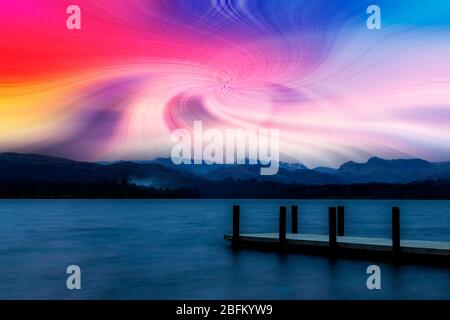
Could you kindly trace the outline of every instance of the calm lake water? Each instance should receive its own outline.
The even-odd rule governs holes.
[[[300,232],[327,234],[327,206],[346,205],[346,234],[357,236],[390,237],[390,206],[400,205],[402,235],[404,239],[450,241],[450,201],[331,201],[222,200],[1,200],[0,205],[0,299],[291,299],[450,299],[450,269],[413,265],[398,266],[374,261],[334,260],[323,257],[242,250],[234,251],[223,239],[223,233],[231,233],[231,207],[235,202],[242,205],[242,232],[277,231],[278,205],[300,204]],[[366,269],[371,263],[380,265],[382,272],[382,290],[370,291],[366,288]],[[66,287],[66,267],[72,264],[79,265],[82,271],[82,290],[69,291]]]

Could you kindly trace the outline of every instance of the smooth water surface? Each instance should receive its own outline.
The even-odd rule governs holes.
[[[346,208],[346,235],[378,237],[390,237],[390,208],[394,205],[400,206],[402,239],[450,241],[450,201],[373,201],[299,200],[293,201],[271,200],[1,200],[0,205],[0,299],[249,299],[450,299],[450,270],[443,267],[408,265],[399,266],[376,262],[341,259],[334,260],[324,257],[243,250],[232,250],[222,235],[231,232],[231,205],[237,203],[242,205],[242,232],[276,232],[278,220],[278,205],[300,205],[300,232],[327,234],[327,207],[344,204]],[[73,264],[79,265],[82,271],[82,289],[70,291],[66,287],[66,267]],[[370,291],[366,286],[366,268],[372,264],[380,265],[382,272],[382,289]]]

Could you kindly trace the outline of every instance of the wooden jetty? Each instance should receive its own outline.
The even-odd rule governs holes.
[[[394,260],[398,262],[441,263],[450,265],[450,243],[446,242],[410,240],[400,240],[400,210],[397,206],[392,208],[392,239],[357,237],[345,236],[345,229],[344,222],[345,210],[343,206],[328,208],[329,231],[328,235],[306,234],[299,233],[298,220],[298,206],[291,206],[291,233],[286,232],[286,219],[287,209],[284,205],[280,207],[279,218],[279,233],[261,233],[249,234],[240,232],[240,206],[236,205],[233,208],[233,233],[224,235],[225,239],[231,241],[234,247],[242,247],[266,250],[289,251],[296,251],[322,255],[343,256],[353,258],[384,259]]]

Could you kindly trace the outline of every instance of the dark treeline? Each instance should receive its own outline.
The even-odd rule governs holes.
[[[247,198],[256,199],[270,198],[287,199],[320,199],[324,198],[345,199],[450,199],[450,180],[425,181],[421,182],[404,184],[371,183],[366,184],[322,185],[285,184],[274,182],[264,182],[253,180],[236,180],[228,179],[220,182],[213,182],[207,181],[194,183],[190,188],[167,189],[159,189],[151,187],[145,187],[130,183],[125,180],[119,181],[89,182],[75,182],[69,183],[28,181],[22,182],[0,181],[0,198],[7,199],[35,199],[39,198],[46,199],[81,198],[92,199],[179,199],[184,198],[201,199],[230,199],[234,198],[241,199]]]
[[[69,183],[47,182],[30,182],[26,183],[10,182],[0,182],[0,198],[7,199],[131,199],[135,198],[148,199],[165,199],[189,197],[195,196],[189,190],[179,189],[157,189],[150,187],[141,187],[134,184],[130,184],[125,181],[119,182],[75,182]]]

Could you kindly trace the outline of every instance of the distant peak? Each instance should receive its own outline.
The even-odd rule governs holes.
[[[383,159],[379,157],[374,156],[374,157],[369,158],[367,162],[368,163],[383,162],[389,161],[385,159]]]

